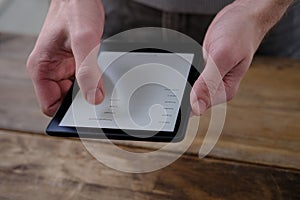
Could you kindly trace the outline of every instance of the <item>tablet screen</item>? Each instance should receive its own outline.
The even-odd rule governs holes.
[[[72,127],[105,128],[109,129],[163,131],[172,132],[174,130],[181,103],[194,55],[191,53],[171,53],[149,52],[128,52],[130,53],[105,51],[100,53],[98,57],[98,63],[103,73],[103,77],[105,92],[105,97],[102,103],[95,106],[90,104],[85,101],[83,96],[79,90],[73,100],[71,105],[59,125],[59,126]]]

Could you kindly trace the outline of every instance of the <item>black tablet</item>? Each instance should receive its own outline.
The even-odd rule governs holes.
[[[168,44],[167,46],[172,46],[172,51],[153,48],[149,45],[143,45],[148,48],[137,48],[142,45],[132,44],[107,43],[102,44],[98,56],[98,62],[103,74],[105,93],[104,101],[100,104],[95,106],[86,102],[83,97],[76,82],[66,96],[62,104],[46,129],[47,134],[53,136],[104,139],[130,140],[145,141],[168,142],[177,142],[183,139],[186,131],[191,110],[190,105],[190,95],[191,87],[194,83],[203,69],[201,49],[191,44]]]

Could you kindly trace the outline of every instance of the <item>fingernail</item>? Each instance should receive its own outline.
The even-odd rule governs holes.
[[[101,103],[102,99],[103,101],[103,96],[102,91],[98,88],[90,90],[89,90],[87,94],[87,101],[91,104],[96,104],[96,105],[100,103]]]
[[[206,103],[202,100],[197,100],[199,101],[194,102],[192,106],[193,112],[197,115],[199,116],[200,115],[204,114],[205,110],[206,112],[207,107]]]

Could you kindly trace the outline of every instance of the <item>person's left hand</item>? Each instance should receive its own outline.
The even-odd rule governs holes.
[[[204,52],[204,58],[206,62],[206,65],[204,70],[194,85],[190,98],[193,114],[197,115],[201,115],[210,107],[216,104],[223,103],[232,99],[237,92],[240,82],[251,64],[253,56],[265,35],[274,24],[264,20],[260,14],[255,10],[254,6],[250,7],[240,3],[234,3],[224,8],[216,17],[213,21],[208,30],[203,44]],[[225,91],[225,98],[222,98],[222,90]]]

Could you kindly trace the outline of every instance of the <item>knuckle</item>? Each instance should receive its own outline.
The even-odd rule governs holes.
[[[244,58],[243,53],[239,50],[235,50],[235,49],[234,45],[228,43],[224,43],[224,44],[213,46],[209,52],[209,54],[212,59],[217,66],[218,68],[223,67],[232,67],[236,65]]]
[[[200,99],[204,101],[207,104],[205,105],[210,105],[211,100],[209,99],[211,99],[211,95],[209,90],[207,86],[204,81],[203,83],[201,80],[200,84],[199,82],[197,88],[198,88],[195,92],[196,96],[198,100]]]
[[[227,101],[231,101],[234,97],[234,95],[235,97],[234,92],[228,92],[226,95],[226,97]]]
[[[80,87],[83,91],[86,91],[91,88],[96,87],[96,81],[94,81],[94,75],[92,71],[90,70],[88,66],[81,66],[78,70],[77,75],[76,73],[76,78]]]
[[[90,71],[88,66],[82,65],[84,66],[80,66],[77,72],[76,77],[78,80],[84,80],[89,78],[90,76]]]
[[[83,42],[90,41],[100,40],[100,35],[97,34],[97,32],[89,28],[85,28],[87,29],[80,30],[75,32],[72,36],[73,41],[75,45],[78,45]]]
[[[233,99],[236,95],[238,90],[238,86],[234,87],[232,87],[227,90],[226,95],[226,100],[229,101],[233,100]]]
[[[41,107],[41,109],[42,113],[43,113],[48,116],[51,116],[48,108],[44,107]]]
[[[38,59],[38,57],[36,53],[36,52],[33,51],[29,56],[27,60],[26,66],[28,71],[31,72],[33,68],[36,64]]]
[[[101,79],[101,74],[98,67],[96,67],[85,65],[83,65],[79,67],[76,73],[76,77],[78,81],[81,86],[86,88],[95,87],[100,83]]]
[[[31,73],[35,72],[39,67],[43,66],[43,64],[49,62],[51,59],[51,57],[48,52],[43,51],[38,49],[39,48],[35,48],[31,53],[28,58],[27,61],[26,66],[28,71]]]
[[[211,52],[210,50],[210,55],[215,62],[218,61],[222,61],[226,58],[227,58],[229,52],[229,48],[228,48],[225,46],[221,47],[216,47],[212,48]]]
[[[207,90],[207,92],[212,95],[217,91],[218,87],[218,85],[216,81],[215,80],[207,79],[206,81],[205,79],[205,83]]]
[[[51,117],[53,116],[56,111],[57,108],[52,106],[42,105],[40,108],[42,112],[43,113],[48,116]]]

